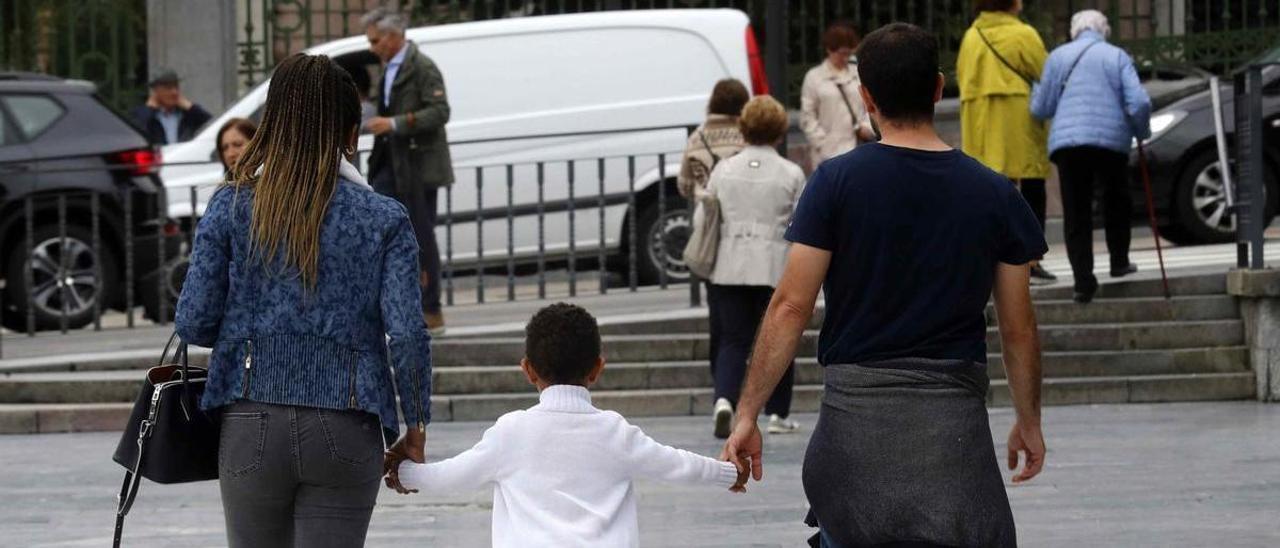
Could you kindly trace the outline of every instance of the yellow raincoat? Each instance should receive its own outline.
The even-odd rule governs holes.
[[[1032,118],[1029,108],[1031,88],[1026,79],[1039,80],[1047,54],[1044,44],[1036,30],[1012,14],[1004,12],[982,12],[965,34],[959,50],[956,70],[961,102],[962,150],[990,168],[1012,179],[1046,178],[1050,172],[1047,148],[1047,129],[1045,124]],[[987,40],[1017,72],[1004,64],[986,44],[976,29],[981,29]]]

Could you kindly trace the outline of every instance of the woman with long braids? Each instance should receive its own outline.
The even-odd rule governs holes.
[[[298,54],[285,59],[274,72],[260,128],[231,172],[229,183],[213,195],[198,230],[176,317],[177,334],[187,343],[213,348],[202,407],[221,410],[220,485],[230,546],[362,547],[384,470],[384,442],[394,442],[385,458],[424,460],[425,426],[430,420],[430,342],[420,307],[416,240],[403,206],[372,191],[347,159],[354,153],[360,116],[359,100],[350,75],[327,57]],[[410,427],[398,441],[398,409]]]

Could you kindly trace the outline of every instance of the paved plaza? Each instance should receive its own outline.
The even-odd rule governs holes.
[[[1022,546],[1207,546],[1260,547],[1280,544],[1280,405],[1219,403],[1050,407],[1045,409],[1045,428],[1049,449],[1046,471],[1029,485],[1009,488]],[[0,532],[0,547],[97,547],[109,544],[115,495],[123,470],[109,460],[118,434],[0,436]],[[806,508],[799,480],[806,435],[770,436],[766,442],[766,479],[744,495],[648,483],[639,484],[643,546],[800,547],[809,531],[799,522]],[[384,490],[373,520],[368,546],[470,547],[487,545],[491,494],[486,492],[446,496],[422,495],[403,497]],[[224,546],[222,515],[215,483],[169,486],[145,483],[126,530],[125,547]],[[635,420],[655,439],[714,456],[721,445],[710,436],[707,419],[683,417]],[[427,452],[432,460],[455,454],[477,441],[487,423],[450,423],[430,427]],[[1012,419],[1011,410],[995,409],[991,420],[999,452]],[[808,431],[817,417],[798,416]]]

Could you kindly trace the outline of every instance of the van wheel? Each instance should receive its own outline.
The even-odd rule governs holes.
[[[665,271],[667,283],[677,283],[687,281],[689,274],[683,260],[683,250],[691,234],[691,219],[687,202],[677,195],[668,195],[665,210],[660,213],[657,200],[645,206],[637,218],[637,274],[642,285],[652,285],[661,283],[661,273]]]
[[[93,322],[95,305],[100,301],[104,310],[111,299],[107,291],[118,286],[117,263],[110,249],[103,247],[96,254],[91,246],[92,236],[88,230],[78,226],[67,226],[65,243],[56,226],[43,226],[37,228],[33,236],[33,248],[31,256],[27,257],[25,245],[16,245],[4,262],[6,269],[6,300],[11,307],[12,316],[6,313],[6,324],[15,325],[21,331],[26,331],[26,318],[29,308],[33,313],[36,330],[59,329],[64,313],[68,328],[79,328]],[[26,271],[31,272],[31,287],[27,286]],[[100,269],[101,279],[95,270]]]

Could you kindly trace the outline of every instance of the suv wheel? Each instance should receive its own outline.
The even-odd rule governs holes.
[[[1236,220],[1226,212],[1226,196],[1223,184],[1223,173],[1214,150],[1205,150],[1194,157],[1183,172],[1176,188],[1174,207],[1177,227],[1171,232],[1175,239],[1185,240],[1189,243],[1214,243],[1229,242],[1235,240]],[[1280,188],[1274,170],[1267,165],[1264,169],[1264,193],[1266,206],[1264,212],[1264,225],[1269,223],[1277,211],[1277,203],[1280,199]]]
[[[65,242],[61,237],[56,226],[41,226],[34,231],[31,257],[27,256],[24,242],[14,247],[5,260],[7,287],[6,300],[16,317],[7,318],[6,324],[25,332],[27,312],[30,304],[37,330],[58,329],[65,313],[67,328],[80,328],[92,322],[96,306],[100,301],[104,310],[110,301],[107,291],[117,286],[117,263],[111,251],[104,246],[97,254],[91,247],[92,235],[88,230],[77,226],[67,226]],[[31,287],[27,286],[27,270],[31,276]]]
[[[656,200],[643,208],[637,220],[638,247],[637,262],[637,271],[640,283],[648,285],[661,283],[661,272],[665,270],[667,282],[678,283],[687,281],[689,274],[683,259],[683,250],[691,234],[691,219],[688,208],[688,203],[673,191],[666,199],[666,206],[660,219],[658,204]]]

